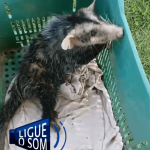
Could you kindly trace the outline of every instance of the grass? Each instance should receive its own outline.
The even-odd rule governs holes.
[[[131,30],[132,35],[136,45],[138,52],[140,58],[146,74],[149,81],[150,83],[150,0],[125,0],[125,11],[127,19],[128,22]]]

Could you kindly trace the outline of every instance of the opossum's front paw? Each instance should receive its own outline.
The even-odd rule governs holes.
[[[60,126],[57,124],[56,119],[58,119],[58,115],[57,110],[56,112],[55,110],[51,112],[51,127],[56,131],[58,128],[58,131],[60,131]],[[55,128],[56,127],[57,128],[56,130]],[[55,127],[54,127],[54,126],[55,126]]]
[[[56,121],[51,121],[51,122],[50,126],[55,130],[53,131],[57,131],[57,128],[59,132],[61,128],[60,127],[57,123]]]
[[[44,113],[43,111],[42,118],[50,117],[50,126],[56,131],[54,127],[55,125],[59,132],[60,130],[60,126],[57,124],[56,119],[58,119],[58,113],[54,110],[50,112],[50,116],[49,114],[49,112],[48,114],[45,110]]]

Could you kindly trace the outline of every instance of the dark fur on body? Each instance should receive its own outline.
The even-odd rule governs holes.
[[[4,128],[5,122],[9,122],[20,105],[27,99],[37,97],[40,101],[43,108],[43,113],[42,118],[51,117],[51,125],[57,125],[56,120],[58,118],[58,114],[54,109],[56,105],[56,98],[58,94],[60,85],[64,83],[66,78],[69,73],[73,73],[79,67],[88,63],[98,55],[100,51],[106,47],[106,43],[110,40],[106,37],[107,41],[100,44],[89,45],[85,46],[75,46],[69,50],[63,50],[61,46],[62,42],[67,35],[74,29],[77,24],[80,25],[86,23],[90,24],[91,23],[95,24],[95,26],[100,23],[94,20],[94,21],[90,18],[80,14],[85,11],[83,10],[78,13],[67,15],[63,15],[57,16],[48,23],[44,30],[40,32],[38,38],[32,42],[25,52],[23,59],[19,68],[17,76],[11,90],[11,95],[9,100],[4,105],[1,110],[0,117],[0,131],[6,130]],[[99,31],[93,30],[79,37],[83,44],[90,41],[90,37],[95,35],[103,37],[107,34],[106,30],[103,34],[96,33]],[[92,5],[86,10],[94,13],[90,10],[93,6]],[[117,36],[115,38],[113,35],[111,40],[115,40]],[[87,24],[85,24],[83,30],[84,30],[86,26],[88,30]],[[119,30],[119,32],[123,30]]]

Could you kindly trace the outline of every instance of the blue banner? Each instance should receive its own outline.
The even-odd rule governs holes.
[[[10,130],[10,144],[15,144],[17,146],[30,150],[50,150],[50,117],[43,119],[27,125],[17,128],[14,130]]]

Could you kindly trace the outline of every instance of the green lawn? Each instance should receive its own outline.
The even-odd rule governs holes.
[[[125,0],[125,9],[126,15],[131,31],[132,35],[136,45],[138,52],[139,55],[144,68],[147,76],[150,82],[150,0]]]

